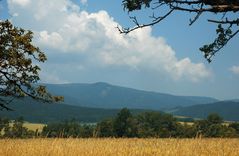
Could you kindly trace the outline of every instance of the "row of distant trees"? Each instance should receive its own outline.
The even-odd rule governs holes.
[[[42,132],[29,130],[23,126],[24,120],[21,118],[14,121],[11,121],[7,119],[0,119],[0,130],[1,138],[24,138],[41,137],[56,138],[54,137],[63,138],[78,138],[101,137],[131,137],[146,138],[150,137],[159,138],[184,138],[207,137],[239,137],[239,123],[234,122],[232,123],[225,123],[219,115],[215,114],[210,114],[206,119],[202,120],[198,120],[188,123],[179,123],[176,118],[169,114],[162,113],[158,112],[148,112],[142,113],[138,115],[133,116],[128,109],[124,108],[118,113],[116,117],[109,119],[104,120],[96,124],[82,124],[74,120],[56,123],[51,123],[47,125],[43,128]]]
[[[166,138],[172,137],[177,138],[183,138],[206,137],[239,137],[239,123],[234,122],[228,124],[224,123],[223,119],[217,114],[210,114],[207,119],[194,121],[189,123],[179,123],[176,118],[169,114],[162,113],[158,112],[147,112],[140,114],[134,117],[127,108],[121,110],[115,118],[111,119],[105,120],[97,124],[96,129],[96,136],[101,137],[138,137],[143,138],[147,137]]]

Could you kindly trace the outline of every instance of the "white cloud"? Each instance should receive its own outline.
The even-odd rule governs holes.
[[[29,6],[30,0],[8,0],[9,3],[23,7],[27,6],[28,4]]]
[[[56,32],[53,32],[50,34],[49,35],[47,31],[41,31],[39,34],[39,43],[43,44],[47,46],[53,47],[54,48],[58,48],[59,46],[63,41],[63,39],[60,34]]]
[[[231,71],[235,74],[239,75],[239,66],[233,66],[230,68],[230,72]]]
[[[202,63],[193,63],[189,58],[179,59],[176,56],[174,51],[165,41],[162,37],[155,37],[152,35],[151,28],[147,28],[135,31],[127,35],[121,35],[116,28],[119,24],[105,11],[101,11],[94,13],[89,13],[85,11],[80,11],[80,8],[68,0],[54,0],[50,1],[46,0],[41,0],[35,1],[27,6],[19,8],[17,3],[12,0],[8,0],[9,8],[12,14],[18,14],[18,17],[13,17],[13,21],[19,25],[32,30],[36,33],[35,41],[40,47],[44,49],[47,54],[64,55],[68,57],[73,54],[80,58],[84,66],[90,65],[92,67],[97,68],[120,67],[125,68],[125,70],[135,70],[139,71],[148,70],[168,76],[175,80],[184,79],[190,80],[194,82],[200,81],[202,79],[210,77],[211,73]],[[73,62],[71,61],[63,61],[64,63],[59,64],[59,68]]]

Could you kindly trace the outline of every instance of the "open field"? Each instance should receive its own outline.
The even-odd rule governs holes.
[[[41,132],[43,128],[45,125],[45,124],[31,123],[25,123],[22,125],[30,130],[34,130],[32,131],[39,130],[37,131]]]
[[[40,133],[45,125],[46,126],[45,124],[36,123],[32,123],[26,122],[22,125],[25,127],[29,130],[36,131],[37,129]],[[10,123],[10,126],[14,125],[12,124],[14,123]]]
[[[8,139],[0,140],[0,156],[67,156],[108,156],[112,155],[117,156],[125,156],[129,155],[144,156],[150,155],[157,156],[155,155],[170,156],[239,156],[239,139],[21,139],[23,140],[18,139],[14,140]]]

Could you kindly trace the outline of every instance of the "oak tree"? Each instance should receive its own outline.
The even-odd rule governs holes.
[[[40,80],[39,75],[40,67],[36,64],[39,62],[45,62],[47,59],[45,54],[37,47],[32,44],[33,34],[32,32],[24,29],[13,26],[10,21],[6,20],[7,21],[0,21],[0,109],[12,110],[8,105],[13,99],[23,97],[29,97],[40,100],[47,101],[47,102],[54,101],[63,100],[63,97],[53,96],[49,93],[47,91],[45,87],[40,85],[38,86],[35,84]]]

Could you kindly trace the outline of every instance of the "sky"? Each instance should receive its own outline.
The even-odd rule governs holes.
[[[2,0],[0,3],[0,20],[9,19],[14,25],[34,32],[34,38],[33,43],[41,49],[48,56],[48,61],[43,64],[39,64],[42,69],[40,73],[41,82],[58,84],[65,83],[85,83],[106,82],[114,85],[118,85],[137,89],[167,93],[177,95],[200,96],[207,96],[216,98],[221,100],[232,99],[239,99],[239,85],[238,36],[232,39],[229,44],[225,47],[215,56],[210,64],[205,60],[202,54],[199,50],[199,47],[214,40],[216,26],[207,22],[207,19],[216,16],[207,14],[201,17],[191,26],[189,26],[189,19],[193,18],[193,14],[177,12],[173,14],[158,25],[134,31],[127,35],[120,34],[116,27],[127,27],[134,26],[127,13],[122,8],[121,1],[117,0],[50,0]],[[141,12],[137,12],[130,15],[137,15],[140,22],[146,22],[151,14],[148,10]]]

